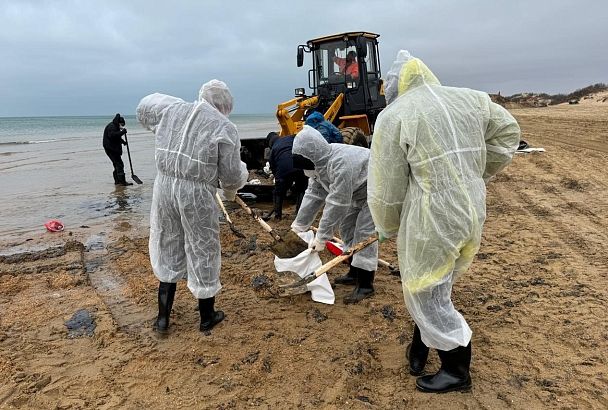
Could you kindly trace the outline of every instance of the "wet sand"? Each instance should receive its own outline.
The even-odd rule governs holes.
[[[5,376],[0,388],[1,408],[278,408],[379,409],[434,408],[467,409],[608,408],[608,315],[605,310],[608,302],[608,175],[604,169],[608,160],[608,105],[513,110],[530,145],[546,147],[546,153],[520,155],[488,188],[487,218],[481,250],[471,268],[454,287],[454,301],[473,329],[472,392],[431,395],[416,392],[405,363],[404,350],[411,337],[412,324],[403,303],[399,278],[382,268],[377,272],[376,296],[357,305],[344,305],[341,300],[351,289],[337,286],[335,306],[312,303],[308,294],[279,299],[272,291],[275,279],[269,237],[242,210],[230,210],[234,222],[247,238],[238,238],[222,224],[223,286],[216,303],[228,317],[209,334],[199,333],[196,303],[183,282],[178,287],[170,336],[159,339],[149,328],[156,312],[156,281],[149,267],[146,231],[115,229],[113,225],[12,239],[1,249],[4,255],[34,248],[32,255],[0,256],[0,374]],[[81,309],[88,309],[95,321],[94,336],[71,337],[64,323]],[[381,244],[381,258],[396,262],[395,242]],[[435,371],[440,364],[434,351],[426,370]],[[272,227],[286,230],[292,219],[282,221]],[[343,265],[330,273],[331,278],[347,271]]]

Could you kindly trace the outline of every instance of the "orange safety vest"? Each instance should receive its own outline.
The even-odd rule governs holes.
[[[354,79],[358,79],[359,75],[357,60],[353,60],[350,65],[346,66],[346,59],[339,57],[334,57],[333,61],[340,67],[340,73],[344,74],[349,75]]]

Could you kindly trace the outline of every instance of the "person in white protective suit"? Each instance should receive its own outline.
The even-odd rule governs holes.
[[[482,227],[485,220],[486,182],[511,161],[520,139],[520,127],[506,109],[492,102],[486,93],[467,89],[442,86],[435,76],[422,61],[401,50],[388,74],[385,83],[387,106],[377,118],[372,141],[368,180],[368,203],[381,240],[396,235],[402,284],[406,306],[415,323],[412,343],[408,347],[409,368],[412,375],[422,375],[430,348],[437,348],[442,366],[436,374],[419,377],[416,382],[417,388],[425,392],[443,392],[470,389],[471,330],[463,317],[454,307],[451,300],[452,286],[458,275],[467,270],[480,246]]]
[[[137,108],[137,119],[147,128],[153,131],[156,138],[155,159],[158,172],[154,184],[150,220],[149,250],[152,269],[160,282],[158,293],[159,314],[153,326],[157,332],[166,333],[169,327],[169,318],[173,304],[177,281],[186,277],[188,288],[198,301],[201,320],[200,331],[207,331],[224,319],[224,312],[214,310],[215,295],[222,289],[219,276],[221,260],[219,233],[219,210],[215,198],[219,180],[226,200],[234,200],[237,191],[246,183],[248,176],[246,166],[240,159],[240,142],[236,127],[227,117],[232,110],[233,100],[227,85],[217,79],[202,85],[197,102],[186,102],[178,98],[156,93],[143,98]]]
[[[320,209],[324,206],[322,215],[312,247],[315,251],[323,251],[326,241],[331,240],[335,231],[339,230],[341,238],[347,247],[362,241],[376,233],[367,202],[367,169],[369,158],[369,150],[361,147],[343,144],[329,144],[317,130],[309,126],[304,126],[294,139],[293,150],[294,167],[301,168],[309,178],[309,184],[296,217],[291,226],[295,232],[304,232],[309,229]],[[352,293],[344,299],[344,304],[356,303],[374,294],[373,281],[378,262],[378,250],[377,241],[353,256],[348,274],[336,280],[338,284],[357,285]]]

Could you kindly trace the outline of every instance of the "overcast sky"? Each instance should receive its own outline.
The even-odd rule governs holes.
[[[202,83],[214,77],[226,81],[235,96],[235,113],[273,113],[277,103],[292,98],[294,88],[307,85],[307,67],[296,68],[296,47],[314,37],[348,31],[371,31],[379,34],[382,71],[386,73],[398,50],[402,48],[423,59],[444,84],[474,88],[506,95],[522,91],[567,92],[598,82],[608,82],[608,1],[514,0],[490,0],[304,1],[154,1],[58,1],[3,0],[0,4],[0,116],[132,114],[140,98],[152,92],[163,92],[194,101]],[[311,65],[308,54],[305,65]]]

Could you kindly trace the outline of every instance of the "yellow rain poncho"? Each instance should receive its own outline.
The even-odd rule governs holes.
[[[430,347],[442,350],[449,350],[469,344],[472,332],[463,317],[450,302],[452,285],[457,275],[467,270],[480,246],[482,228],[485,218],[486,182],[510,162],[519,142],[520,130],[516,120],[502,107],[492,102],[486,93],[467,89],[442,86],[434,75],[421,60],[412,57],[405,51],[400,51],[387,77],[385,84],[388,105],[378,117],[372,141],[368,179],[368,203],[378,232],[387,238],[398,234],[397,243],[405,302],[412,317],[420,329],[423,342]]]

